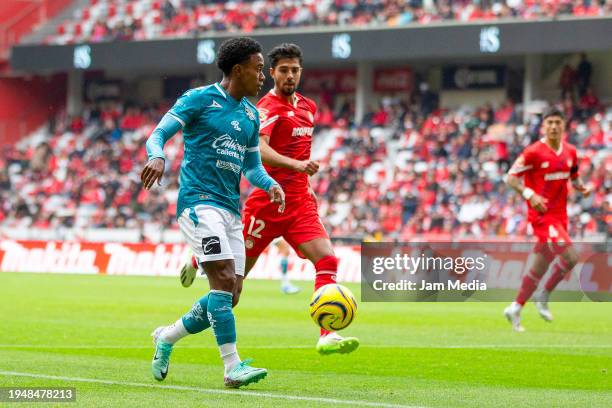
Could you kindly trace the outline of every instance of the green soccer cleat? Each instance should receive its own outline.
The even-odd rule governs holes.
[[[166,377],[168,372],[170,355],[174,345],[165,342],[159,338],[160,335],[165,328],[166,327],[158,327],[152,334],[155,347],[155,351],[151,367],[152,373],[154,378],[159,381],[163,381]]]
[[[180,280],[183,287],[190,287],[193,283],[195,279],[197,273],[197,269],[193,267],[193,266],[190,260],[184,264],[180,272]]]
[[[253,383],[255,383],[263,379],[267,376],[267,370],[262,368],[255,368],[248,365],[253,359],[246,359],[237,365],[224,379],[225,386],[229,388],[238,388]]]
[[[341,354],[347,354],[356,350],[360,344],[358,339],[354,337],[350,337],[344,338],[336,333],[334,332],[320,338],[315,349],[322,355],[327,355],[336,353]]]
[[[183,265],[180,272],[180,280],[183,287],[190,287],[193,283],[196,277],[199,268],[193,266],[194,261],[195,261],[192,250],[188,249],[185,256]]]

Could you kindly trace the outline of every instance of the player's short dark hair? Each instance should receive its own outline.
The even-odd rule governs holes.
[[[258,53],[262,53],[262,46],[255,40],[248,37],[238,37],[229,39],[223,42],[219,48],[217,56],[217,67],[226,75],[230,75],[232,69],[235,65],[244,63],[249,60],[252,55]]]
[[[559,109],[555,107],[552,107],[545,111],[543,116],[543,120],[544,120],[550,117],[560,117],[564,122],[565,120],[565,116],[563,112]]]
[[[299,46],[295,44],[289,43],[284,43],[275,47],[268,53],[268,57],[270,64],[272,68],[276,67],[276,66],[281,59],[287,59],[298,58],[301,67],[303,62],[302,52]]]

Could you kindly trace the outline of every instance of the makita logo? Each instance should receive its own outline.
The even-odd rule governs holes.
[[[61,243],[49,242],[44,245],[44,247],[40,246],[29,248],[16,241],[0,241],[0,251],[4,251],[4,255],[1,259],[0,266],[0,271],[15,272],[46,272],[90,274],[95,274],[99,272],[99,268],[95,265],[96,257],[96,252],[93,250],[87,250],[82,248],[80,243],[73,243],[67,242]]]
[[[246,146],[237,143],[229,134],[225,134],[218,137],[214,140],[212,145],[214,149],[222,148],[235,150],[242,154],[244,154],[246,150]]]
[[[312,136],[314,129],[313,127],[299,127],[293,129],[292,136],[295,137],[308,136]]]
[[[186,249],[184,246],[178,244],[170,246],[159,244],[148,248],[148,250],[138,249],[119,243],[108,243],[104,245],[104,252],[109,257],[105,272],[110,275],[167,275],[172,274],[180,268]]]

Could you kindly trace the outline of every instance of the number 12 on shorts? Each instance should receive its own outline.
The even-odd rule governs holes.
[[[250,219],[250,223],[247,232],[247,234],[252,236],[256,238],[261,238],[261,232],[265,227],[265,223],[263,220],[257,219],[253,216],[251,216]]]

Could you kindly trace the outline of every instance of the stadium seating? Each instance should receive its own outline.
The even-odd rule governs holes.
[[[64,44],[85,41],[95,42],[115,40],[139,40],[166,37],[183,37],[218,31],[247,32],[257,29],[339,25],[366,26],[378,25],[387,26],[400,26],[441,21],[467,22],[471,21],[516,18],[527,19],[550,18],[562,15],[589,16],[608,15],[612,13],[612,5],[608,2],[584,0],[544,0],[481,2],[449,0],[445,1],[419,1],[400,2],[392,0],[371,1],[359,0],[318,0],[300,1],[294,0],[274,1],[266,0],[244,1],[166,0],[91,0],[88,5],[75,11],[73,18],[58,25],[56,34],[47,38],[47,43]]]
[[[524,201],[503,184],[502,176],[521,149],[536,137],[537,124],[530,120],[518,121],[520,107],[507,103],[496,110],[489,106],[434,112],[425,117],[417,108],[389,99],[380,107],[386,114],[369,114],[361,126],[348,126],[346,120],[337,117],[314,135],[313,157],[322,163],[322,170],[313,178],[312,185],[319,199],[319,212],[333,237],[408,239],[415,236],[459,237],[522,236],[528,234]],[[167,144],[167,173],[162,186],[149,192],[140,189],[139,172],[146,160],[144,142],[167,107],[128,107],[118,103],[106,103],[101,106],[90,106],[81,117],[57,116],[48,129],[33,135],[14,146],[3,146],[0,157],[0,226],[30,228],[137,228],[146,224],[148,228],[177,229],[174,219],[178,189],[177,177],[182,156],[182,139],[178,135]],[[612,110],[603,108],[587,116],[577,115],[570,124],[569,139],[580,147],[581,174],[596,186],[594,195],[585,200],[573,195],[568,207],[571,234],[576,237],[612,231],[612,154]]]

